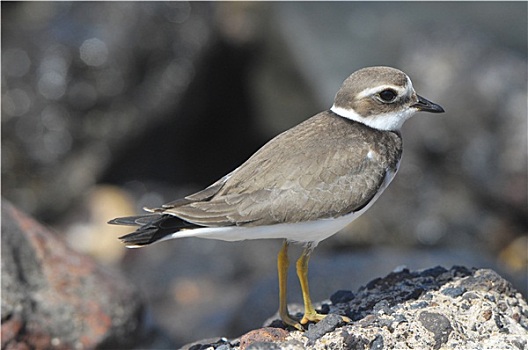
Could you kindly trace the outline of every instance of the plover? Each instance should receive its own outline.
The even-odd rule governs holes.
[[[418,111],[437,113],[445,112],[442,107],[416,94],[410,78],[400,70],[388,67],[368,67],[356,71],[345,80],[336,95],[333,106],[273,138],[236,169],[205,189],[157,208],[146,209],[150,214],[112,219],[111,224],[140,226],[136,231],[119,238],[129,247],[139,247],[174,238],[195,237],[233,241],[252,239],[283,239],[284,243],[278,255],[279,301],[279,315],[285,324],[302,330],[305,323],[319,321],[326,316],[316,312],[310,297],[307,272],[310,255],[319,242],[338,232],[367,210],[379,197],[395,176],[402,156],[402,140],[400,132],[403,123]],[[286,299],[288,260],[288,247],[291,242],[304,244],[304,249],[296,264],[297,273],[301,286],[305,311],[300,321],[289,315]]]

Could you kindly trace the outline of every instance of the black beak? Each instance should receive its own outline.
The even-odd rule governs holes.
[[[418,102],[411,107],[413,107],[420,111],[435,113],[441,113],[445,112],[443,108],[439,105],[432,102],[418,95],[417,94],[418,100]]]

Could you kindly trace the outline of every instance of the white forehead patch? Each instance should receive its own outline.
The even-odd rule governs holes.
[[[407,93],[413,94],[412,93],[414,90],[412,82],[410,78],[408,77],[410,76],[406,76],[407,82]]]

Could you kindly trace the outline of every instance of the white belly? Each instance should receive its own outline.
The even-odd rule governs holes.
[[[320,242],[336,233],[345,227],[366,211],[379,197],[395,176],[396,172],[389,172],[386,176],[381,188],[371,201],[364,207],[360,210],[337,218],[321,219],[321,220],[293,223],[286,223],[263,226],[245,227],[236,226],[218,227],[205,227],[186,230],[182,230],[166,237],[164,240],[187,237],[196,237],[229,241],[235,241],[253,239],[285,239],[296,242],[305,243],[312,242],[314,246]]]

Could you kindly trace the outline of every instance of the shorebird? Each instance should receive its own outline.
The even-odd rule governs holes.
[[[321,112],[273,138],[236,169],[203,190],[157,208],[145,209],[150,214],[112,219],[111,224],[139,226],[136,231],[119,238],[129,247],[140,247],[164,240],[186,237],[196,237],[229,241],[253,239],[284,239],[283,244],[278,256],[279,300],[279,315],[285,324],[301,330],[305,324],[322,320],[326,316],[316,312],[310,297],[308,282],[308,266],[310,255],[319,242],[331,236],[349,224],[367,210],[379,197],[395,176],[402,156],[402,139],[400,130],[404,122],[418,111],[437,113],[445,112],[442,107],[416,94],[409,76],[401,71],[390,67],[368,67],[356,71],[345,80],[337,93],[332,108]],[[291,242],[303,244],[304,249],[296,263],[297,274],[300,281],[305,311],[300,321],[289,315],[286,299],[288,260],[288,247]]]

